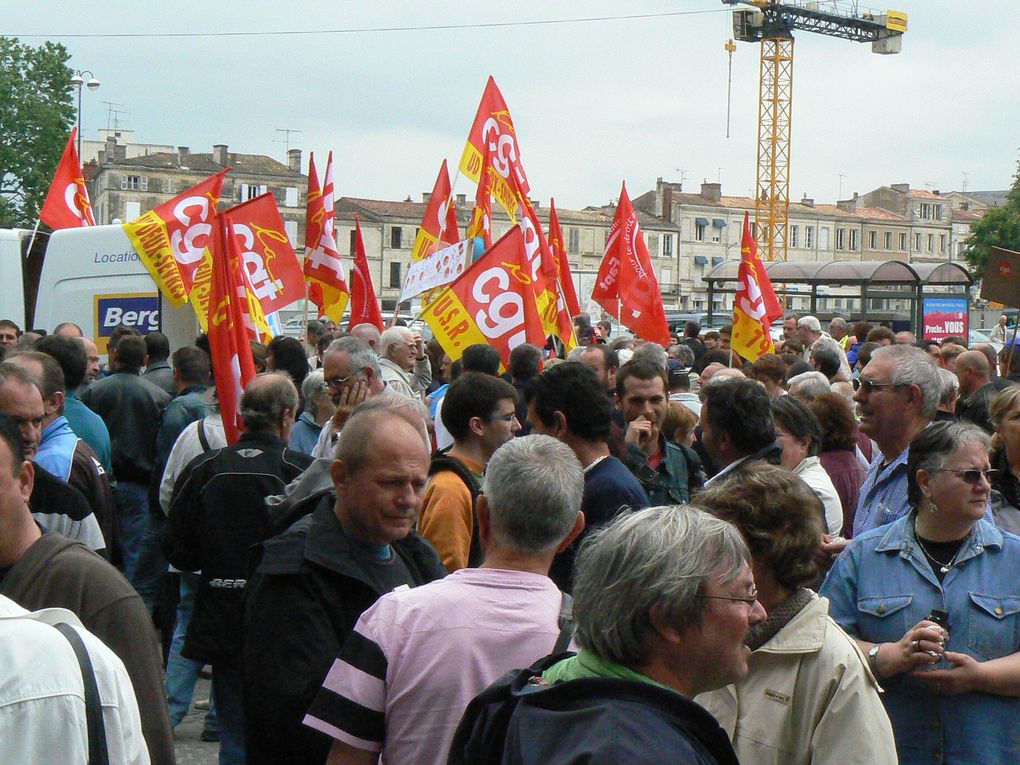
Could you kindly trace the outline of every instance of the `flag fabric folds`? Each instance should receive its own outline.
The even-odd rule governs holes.
[[[346,281],[344,264],[337,248],[334,227],[334,194],[332,152],[330,152],[322,190],[313,210],[313,201],[310,193],[306,220],[315,228],[306,230],[306,246],[304,274],[313,287],[317,284],[321,292],[320,312],[339,324],[350,297],[350,290]],[[311,172],[308,180],[311,188]]]
[[[639,337],[666,346],[671,342],[659,288],[635,211],[629,198],[624,184],[592,296],[595,301]]]
[[[241,267],[242,257],[237,239],[228,233],[229,216],[225,215],[216,224],[215,242],[211,255],[212,267],[207,323],[212,365],[227,444],[236,443],[243,426],[240,415],[240,401],[244,388],[256,375],[250,347],[250,336],[247,325],[251,323],[250,317],[246,316],[249,304]]]
[[[39,215],[41,221],[54,230],[58,229],[91,226],[96,225],[85,182],[76,143],[77,128],[73,128],[61,158]]]
[[[453,244],[459,240],[459,226],[453,201],[451,183],[445,159],[441,166],[424,214],[416,239],[412,248],[412,262],[419,261],[435,250],[434,245],[438,242]]]
[[[322,200],[322,193],[314,161],[314,152],[309,153],[309,168],[306,201],[305,272],[307,276],[307,256],[318,244],[321,238],[321,231],[324,221],[324,210]],[[308,281],[308,299],[315,304],[318,309],[318,315],[322,315],[324,299],[321,283]]]
[[[741,260],[738,271],[738,285],[734,300],[734,313],[731,346],[733,352],[752,362],[761,356],[775,351],[770,331],[771,322],[784,315],[763,263],[758,255],[755,241],[750,231],[749,216],[745,211],[741,248]]]
[[[355,241],[352,255],[353,259],[353,268],[351,281],[349,330],[362,323],[368,323],[374,325],[381,333],[384,328],[384,324],[379,305],[371,278],[360,226],[360,217],[356,215]]]
[[[548,240],[557,264],[557,272],[560,289],[567,310],[572,317],[582,313],[574,285],[567,256],[566,247],[559,222],[554,200],[550,198],[549,227]]]
[[[208,244],[216,223],[217,209],[226,168],[122,226],[162,294],[175,306],[181,306],[191,295],[201,324],[205,319],[211,270],[211,259],[208,254]]]
[[[515,226],[464,272],[457,280],[437,294],[420,316],[432,329],[435,336],[452,360],[458,360],[466,347],[475,344],[490,344],[499,351],[504,370],[508,364],[510,350],[527,341],[541,347],[545,344],[545,333],[536,306],[536,298],[522,227]]]
[[[491,196],[492,192],[492,178],[495,172],[489,165],[490,161],[490,153],[486,151],[484,157],[483,169],[476,189],[476,200],[471,220],[466,231],[466,238],[482,238],[485,250],[492,246],[491,226],[492,212]]]

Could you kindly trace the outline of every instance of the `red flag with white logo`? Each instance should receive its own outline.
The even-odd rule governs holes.
[[[560,226],[554,200],[550,197],[549,229],[548,240],[556,261],[560,288],[567,309],[571,316],[577,316],[581,311],[569,264],[562,230]]]
[[[42,222],[54,230],[68,228],[94,226],[95,222],[77,150],[76,138],[78,129],[74,127],[68,140],[39,216]]]
[[[360,218],[356,215],[356,223],[353,259],[354,264],[351,283],[351,308],[348,329],[352,329],[359,324],[366,323],[372,324],[381,332],[385,327],[372,281],[360,227]]]
[[[308,255],[315,247],[321,239],[321,231],[324,224],[324,213],[321,189],[314,161],[314,153],[310,151],[306,208],[305,273],[307,278]],[[324,298],[322,289],[319,283],[308,280],[308,297],[317,307],[320,316],[322,313]]]
[[[333,321],[339,324],[350,296],[350,291],[345,278],[345,268],[336,243],[334,225],[335,214],[332,152],[330,151],[320,200],[316,207],[313,233],[306,232],[306,249],[304,273],[311,283],[320,285],[322,296],[321,311]],[[312,220],[313,212],[309,204],[308,219]]]
[[[592,296],[602,307],[641,338],[668,346],[670,338],[660,291],[634,208],[631,203],[624,184]]]
[[[247,289],[241,270],[242,255],[236,237],[225,234],[229,220],[217,221],[211,256],[212,264],[208,321],[208,336],[218,399],[227,443],[232,444],[236,442],[243,427],[240,415],[240,401],[244,388],[256,375],[250,347],[245,305]]]
[[[435,251],[434,245],[439,242],[454,244],[459,240],[459,226],[452,196],[452,187],[445,159],[443,160],[423,217],[411,254],[412,262],[418,261]]]

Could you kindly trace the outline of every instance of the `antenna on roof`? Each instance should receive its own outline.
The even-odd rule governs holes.
[[[967,189],[968,183],[968,173],[965,171],[961,173],[962,177],[961,187],[961,191],[965,193]]]
[[[284,137],[282,141],[278,140],[274,140],[274,142],[284,142],[286,147],[286,151],[290,152],[289,151],[290,147],[290,135],[293,133],[299,133],[304,131],[296,129],[279,129],[275,129],[277,133],[283,133]]]

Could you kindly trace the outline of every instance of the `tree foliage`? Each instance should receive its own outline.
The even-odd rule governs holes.
[[[991,246],[1020,252],[1020,163],[1018,163],[1018,171],[1014,178],[1013,184],[1007,196],[1007,201],[1003,206],[989,209],[982,218],[971,226],[970,234],[966,240],[964,256],[971,267],[976,279],[981,276],[988,261]]]
[[[22,44],[16,38],[0,37],[0,227],[33,226],[64,148],[75,117],[70,80],[73,72],[67,65],[69,54],[63,45],[47,42],[38,47]]]

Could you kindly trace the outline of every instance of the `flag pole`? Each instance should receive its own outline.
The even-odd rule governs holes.
[[[1020,316],[1014,326],[1012,338],[1010,342],[1010,347],[1007,355],[1006,364],[1006,371],[1008,376],[1010,368],[1012,356],[1015,348],[1018,327],[1020,329]]]
[[[36,235],[39,234],[39,224],[42,218],[36,218],[36,227],[32,231],[32,236],[29,240],[29,249],[24,251],[24,257],[27,261],[32,253],[32,247],[36,242]],[[1015,335],[1015,329],[1014,332]]]

